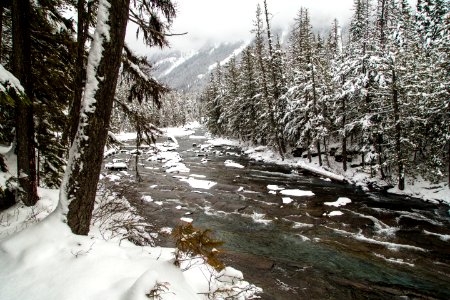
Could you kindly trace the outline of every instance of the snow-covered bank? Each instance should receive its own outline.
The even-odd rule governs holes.
[[[323,163],[324,166],[319,166],[318,157],[313,157],[311,163],[306,159],[289,156],[282,159],[278,153],[265,146],[254,146],[240,143],[236,140],[218,138],[209,140],[206,142],[213,145],[216,144],[234,146],[240,145],[248,157],[257,161],[277,164],[291,167],[295,171],[298,169],[306,170],[319,176],[337,181],[350,183],[367,190],[369,186],[385,186],[388,184],[379,178],[370,176],[370,171],[359,168],[353,168],[349,167],[345,173],[341,167],[342,163],[335,162],[333,157],[329,157],[329,167],[325,167],[326,162]],[[405,190],[401,191],[396,188],[392,188],[388,190],[389,193],[398,194],[422,199],[426,201],[436,201],[445,203],[450,205],[450,190],[447,183],[433,184],[420,178],[414,180],[414,184],[410,184],[407,177]]]

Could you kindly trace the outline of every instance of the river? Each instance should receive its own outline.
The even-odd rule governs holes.
[[[143,180],[137,183],[132,177],[125,183],[111,186],[119,193],[125,195],[144,217],[158,228],[176,226],[182,217],[192,218],[195,227],[212,229],[216,238],[225,242],[223,259],[225,263],[243,271],[245,279],[264,289],[261,299],[450,299],[450,227],[449,206],[425,202],[421,200],[377,192],[364,192],[355,186],[329,181],[309,173],[282,166],[254,161],[243,155],[239,147],[221,146],[201,151],[198,146],[206,140],[196,140],[187,136],[177,138],[180,146],[177,150],[190,170],[189,174],[168,174],[159,161],[147,161],[145,155],[141,156],[140,172]],[[268,185],[313,192],[314,196],[283,196],[277,191],[269,191]],[[194,188],[182,179],[190,175],[190,179],[206,180],[217,183],[209,189]],[[351,203],[338,207],[323,204],[344,197],[350,199]],[[173,240],[161,234],[159,244],[163,246],[173,246]],[[245,168],[228,167],[223,163],[229,159]],[[141,200],[142,195],[150,195],[156,201],[146,202]],[[200,127],[194,135],[201,136],[205,133]],[[334,216],[332,211],[340,211]]]

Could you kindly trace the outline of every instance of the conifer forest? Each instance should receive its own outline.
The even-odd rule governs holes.
[[[258,7],[254,21],[254,42],[244,50],[240,59],[232,59],[224,65],[218,65],[201,97],[206,104],[208,129],[213,133],[274,147],[282,157],[290,149],[306,152],[309,159],[314,152],[320,158],[324,153],[324,161],[320,160],[320,165],[327,165],[329,150],[342,154],[342,170],[347,170],[349,157],[358,155],[358,164],[370,165],[372,174],[388,178],[402,190],[405,185],[405,177],[414,178],[420,175],[432,181],[438,181],[448,177],[450,166],[449,38],[448,1],[420,1],[414,11],[409,1],[354,1],[354,12],[347,32],[343,31],[337,20],[330,24],[328,32],[318,34],[311,25],[309,12],[306,7],[299,10],[285,46],[280,45],[280,37],[272,35],[267,6]]]

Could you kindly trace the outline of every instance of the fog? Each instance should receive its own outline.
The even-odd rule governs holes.
[[[171,33],[187,33],[186,35],[170,37],[169,41],[171,50],[189,51],[198,49],[208,43],[233,42],[250,39],[255,17],[256,7],[259,2],[262,6],[262,0],[197,0],[183,1],[176,1],[177,9],[177,16],[171,29]],[[312,25],[316,28],[326,28],[330,26],[333,19],[337,18],[341,24],[349,23],[352,13],[353,0],[267,0],[272,26],[286,30],[293,21],[301,7],[308,8],[310,13]],[[135,39],[136,27],[129,24],[127,35],[127,43],[140,54],[147,54],[156,49],[151,50]]]

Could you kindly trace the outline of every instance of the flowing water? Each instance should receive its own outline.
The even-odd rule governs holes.
[[[176,176],[185,174],[167,174],[159,162],[147,162],[143,154],[140,170],[143,180],[140,184],[132,180],[127,183],[115,186],[115,190],[127,197],[149,221],[159,227],[175,227],[183,216],[192,218],[195,227],[213,229],[216,238],[225,242],[223,259],[227,264],[243,271],[245,279],[263,288],[261,299],[450,299],[450,219],[448,206],[430,203],[408,197],[364,192],[354,186],[332,182],[291,168],[249,160],[237,147],[216,147],[207,153],[192,144],[204,142],[183,137],[177,139],[180,145],[179,152],[194,178],[216,182],[210,189],[193,188]],[[314,192],[314,196],[283,196],[278,193],[270,193],[266,185],[277,185],[287,189],[297,189]],[[340,197],[350,198],[352,202],[342,207],[327,206],[323,203],[336,201]],[[226,167],[223,162],[231,159],[245,168]],[[162,237],[160,242],[167,246],[174,246],[169,237]],[[140,200],[142,195],[151,195],[155,201],[148,203]],[[283,204],[282,197],[291,197],[292,203]],[[342,215],[328,215],[333,211],[340,211]],[[206,154],[209,161],[204,164]]]

